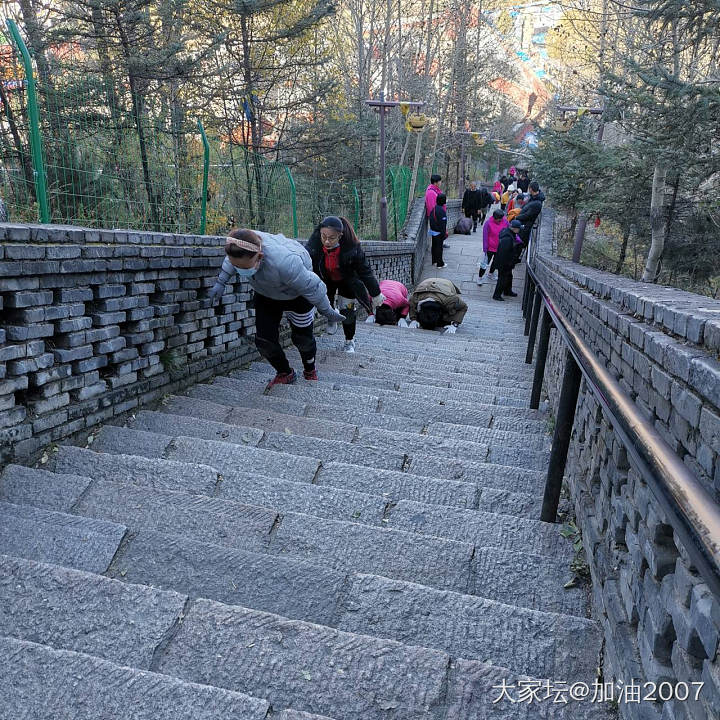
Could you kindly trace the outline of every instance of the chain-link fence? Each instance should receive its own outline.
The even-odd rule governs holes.
[[[0,194],[13,221],[38,221],[94,227],[125,228],[165,232],[222,234],[236,224],[306,238],[325,214],[345,215],[363,239],[379,239],[380,191],[377,177],[353,181],[329,180],[292,172],[288,166],[246,148],[246,144],[231,137],[207,138],[201,124],[189,119],[177,102],[177,88],[171,84],[153,89],[155,101],[150,103],[141,78],[122,85],[112,80],[100,47],[92,63],[73,43],[54,49],[51,57],[33,61],[15,24],[8,22],[12,43],[0,46]],[[407,216],[412,170],[394,165],[387,170],[388,238],[396,240]],[[427,184],[427,172],[419,170],[415,195],[421,197]]]

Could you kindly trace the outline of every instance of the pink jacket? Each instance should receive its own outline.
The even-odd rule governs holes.
[[[503,191],[503,187],[499,180],[494,183],[492,191],[502,193]]]
[[[496,221],[492,215],[486,222],[483,228],[483,248],[484,252],[496,252],[498,247],[500,231],[504,228],[509,226],[507,218],[503,217],[500,221]]]
[[[428,217],[436,206],[437,204],[437,196],[441,194],[441,190],[434,184],[430,184],[426,190],[425,197],[426,217]],[[446,205],[442,207],[446,209]]]
[[[402,317],[405,317],[409,311],[409,301],[407,288],[401,282],[390,280],[382,280],[379,284],[381,293],[385,296],[385,304],[395,310],[399,310]]]

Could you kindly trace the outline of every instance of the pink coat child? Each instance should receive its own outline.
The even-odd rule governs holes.
[[[381,293],[385,296],[384,304],[399,312],[400,317],[407,317],[409,310],[409,296],[407,288],[401,282],[390,280],[382,280],[379,284]]]

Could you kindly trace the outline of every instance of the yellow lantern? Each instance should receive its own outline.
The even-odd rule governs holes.
[[[588,112],[589,108],[585,107],[579,107],[577,110],[577,118],[581,117]]]
[[[410,132],[419,133],[423,131],[427,123],[427,117],[423,114],[414,113],[408,115],[405,125],[406,129]]]
[[[409,111],[410,107],[408,103],[400,103],[400,109],[401,113],[403,116],[407,116]]]

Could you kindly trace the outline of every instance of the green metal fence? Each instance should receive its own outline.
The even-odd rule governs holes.
[[[16,24],[9,20],[7,25],[15,47],[0,56],[0,192],[14,221],[36,221],[99,227],[116,227],[168,232],[223,234],[235,224],[306,238],[322,217],[329,214],[344,215],[364,239],[379,239],[380,194],[377,177],[351,181],[320,178],[296,171],[227,137],[208,137],[201,122],[174,113],[171,92],[160,111],[135,87],[114,82],[99,62],[94,70],[80,74],[73,70],[79,59],[72,43],[52,56],[52,68],[39,77]],[[396,240],[409,210],[410,168],[391,165],[387,171],[388,237]],[[415,195],[421,197],[427,184],[427,172],[419,171]]]

